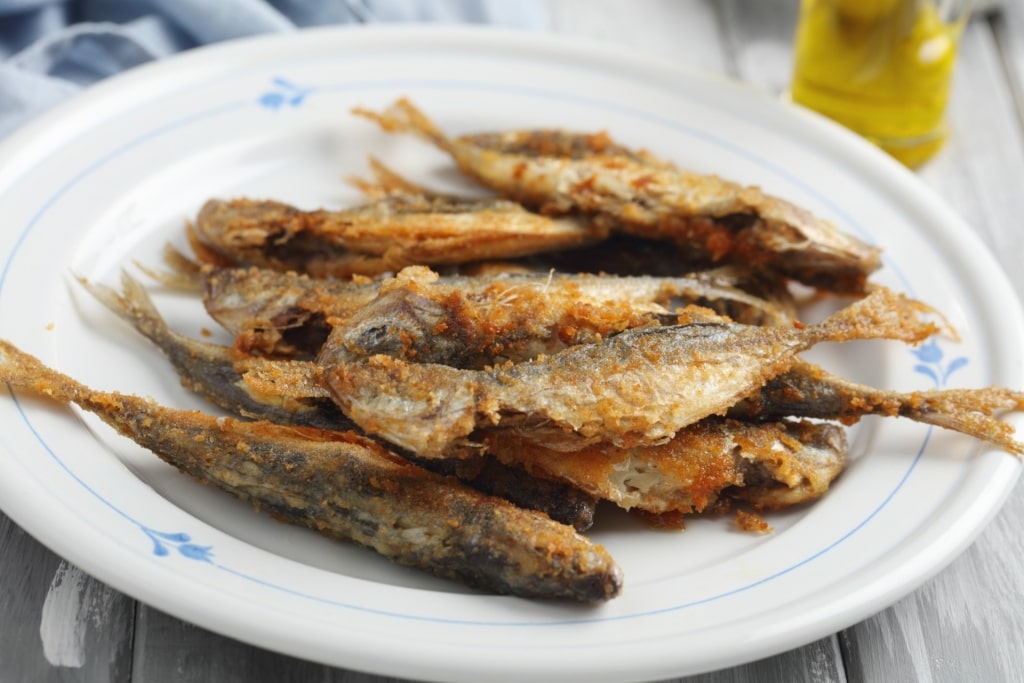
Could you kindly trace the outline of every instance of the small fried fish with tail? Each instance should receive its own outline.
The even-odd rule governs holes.
[[[315,277],[347,277],[353,275],[374,275],[417,264],[440,265],[513,258],[547,251],[577,248],[605,239],[607,230],[583,216],[553,217],[530,211],[515,202],[498,198],[457,197],[433,192],[408,184],[396,187],[395,182],[381,180],[383,189],[375,191],[371,182],[360,186],[372,199],[362,206],[340,210],[304,210],[278,201],[245,199],[209,199],[199,211],[190,237],[197,254],[213,254],[212,262],[303,272]]]
[[[268,359],[259,357],[239,358],[231,348],[189,338],[171,329],[162,317],[142,286],[127,273],[122,272],[122,289],[119,293],[101,284],[83,281],[84,286],[102,303],[157,346],[173,365],[185,387],[235,415],[279,424],[313,427],[335,431],[352,429],[356,426],[343,415],[324,389],[316,381],[316,366],[310,361]],[[433,471],[457,477],[474,488],[488,494],[500,495],[519,506],[546,513],[552,518],[583,531],[592,524],[597,500],[572,486],[532,477],[522,469],[475,456],[456,460],[414,459],[417,464]]]
[[[547,357],[480,370],[466,370],[433,363],[416,363],[380,354],[352,361],[349,349],[328,339],[318,358],[325,384],[344,413],[366,432],[424,457],[440,457],[480,428],[515,425],[525,432],[532,426],[543,426],[546,437],[559,429],[574,440],[595,443],[604,441],[623,446],[653,444],[672,437],[679,429],[710,415],[720,415],[794,364],[800,352],[818,343],[870,339],[893,339],[917,344],[938,331],[937,325],[920,317],[933,311],[923,304],[881,287],[819,323],[803,327],[762,327],[722,321],[632,329],[596,343],[573,346]]]
[[[490,592],[536,598],[566,599],[595,604],[617,596],[622,586],[622,571],[607,552],[568,526],[553,521],[545,515],[521,509],[502,499],[486,496],[449,478],[425,470],[356,433],[243,421],[164,407],[142,397],[93,390],[48,367],[4,340],[0,340],[0,382],[66,403],[75,403],[178,469],[273,514],[284,521],[312,528],[330,538],[353,541],[396,562]]]
[[[612,141],[606,133],[582,134],[559,130],[517,131],[449,137],[407,99],[400,99],[382,113],[356,107],[354,113],[378,123],[385,131],[417,134],[451,156],[461,172],[503,196],[550,215],[587,214],[608,229],[677,244],[691,253],[693,258],[771,269],[803,283],[829,291],[856,293],[863,291],[869,275],[881,266],[879,249],[841,231],[832,224],[783,199],[766,194],[756,187],[745,186],[714,176],[683,171],[644,152],[633,151]]]

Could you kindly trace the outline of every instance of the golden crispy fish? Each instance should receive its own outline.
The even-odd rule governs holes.
[[[164,257],[172,269],[169,274],[142,268],[158,281],[179,289],[202,290],[205,310],[235,337],[235,349],[244,354],[286,356],[316,354],[335,323],[353,325],[356,316],[372,327],[375,314],[396,333],[400,331],[391,313],[417,319],[421,331],[401,330],[402,334],[420,334],[427,329],[438,344],[437,330],[445,330],[443,336],[474,337],[477,351],[470,351],[468,340],[463,339],[463,352],[487,363],[503,357],[521,359],[630,328],[674,319],[673,312],[689,303],[706,306],[744,323],[788,325],[797,317],[793,298],[764,298],[743,290],[747,275],[729,267],[671,277],[519,272],[466,276],[438,274],[424,266],[409,266],[392,278],[362,279],[326,279],[256,267],[234,268],[196,264],[170,247]]]
[[[1024,445],[1012,438],[1013,426],[992,417],[1000,412],[1024,410],[1024,393],[1001,387],[932,390],[901,392],[879,389],[845,380],[807,362],[800,361],[787,372],[769,381],[759,392],[730,409],[730,415],[750,419],[772,420],[785,415],[838,420],[850,425],[866,415],[901,417],[966,434],[999,447],[1012,454],[1024,457]]]
[[[345,349],[326,343],[318,359],[325,385],[345,413],[366,432],[424,457],[441,457],[477,429],[498,426],[545,425],[545,437],[560,429],[572,439],[628,446],[657,443],[674,435],[681,428],[706,416],[720,414],[796,363],[797,354],[818,342],[885,338],[917,343],[939,330],[937,326],[920,318],[930,308],[884,288],[877,289],[818,324],[802,327],[765,327],[719,322],[632,329],[598,343],[573,346],[548,357],[481,370],[465,370],[437,364],[413,363],[382,354],[350,363]]]
[[[509,200],[486,198],[459,198],[440,195],[387,194],[363,206],[342,210],[302,210],[279,201],[242,199],[207,201],[196,217],[195,230],[200,240],[222,258],[237,265],[254,265],[281,270],[295,270],[319,277],[346,277],[354,274],[373,275],[417,264],[454,264],[498,258],[510,258],[543,251],[576,248],[604,237],[605,232],[591,221],[580,217],[555,218],[532,212]]]
[[[74,403],[98,416],[114,429],[201,482],[209,483],[290,523],[307,526],[331,538],[350,541],[372,549],[395,562],[491,592],[535,598],[559,598],[591,603],[612,599],[621,589],[623,573],[606,551],[569,527],[542,514],[519,508],[500,498],[486,496],[454,479],[431,473],[358,434],[215,417],[195,411],[174,410],[136,396],[93,390],[48,367],[0,339],[0,382],[66,403]]]
[[[450,155],[462,172],[505,197],[548,214],[560,215],[577,212],[593,216],[609,229],[648,238],[674,242],[698,258],[770,268],[796,280],[826,290],[854,293],[863,291],[868,275],[881,266],[880,251],[790,202],[715,176],[685,172],[644,152],[636,152],[614,142],[606,133],[580,134],[560,130],[520,131],[448,137],[407,99],[400,99],[382,113],[356,107],[354,113],[374,121],[387,131],[416,134]]]
[[[691,514],[709,510],[722,500],[739,499],[762,509],[780,509],[820,498],[845,467],[847,447],[844,429],[836,424],[784,421],[757,423],[711,417],[682,428],[670,440],[656,445],[617,447],[604,443],[569,452],[552,449],[503,429],[482,436],[486,451],[506,464],[514,464],[535,475],[568,482],[600,498],[627,509],[637,509],[657,514],[672,513]]]
[[[442,278],[426,267],[408,267],[390,279],[381,282],[378,296],[339,322],[329,337],[332,364],[381,353],[422,363],[441,363],[458,367],[479,368],[507,360],[518,362],[580,344],[594,342],[629,329],[679,322],[680,316],[720,317],[708,310],[694,311],[691,302],[725,303],[748,312],[748,317],[778,325],[792,325],[793,319],[774,305],[721,283],[711,273],[672,278],[550,274],[546,276],[515,275]]]
[[[128,322],[162,351],[177,371],[184,386],[222,408],[240,416],[270,421],[277,424],[309,426],[332,430],[351,430],[355,425],[345,417],[316,380],[317,366],[310,362],[256,358],[238,358],[231,349],[189,338],[172,330],[159,313],[143,287],[126,273],[122,273],[122,292],[118,293],[100,284],[83,282],[87,289],[113,312]],[[417,464],[433,471],[455,476],[478,490],[505,498],[520,506],[540,511],[581,531],[593,524],[596,499],[572,486],[532,477],[520,468],[493,462],[477,456],[454,461],[414,459]]]
[[[110,310],[129,323],[163,352],[177,372],[184,386],[215,404],[239,416],[259,418],[282,424],[306,425],[327,429],[351,429],[355,425],[338,411],[329,394],[312,383],[305,384],[301,393],[281,393],[272,384],[287,382],[281,377],[308,376],[310,368],[296,366],[297,361],[280,361],[270,365],[262,358],[241,358],[229,348],[182,335],[169,327],[140,283],[122,271],[122,292],[118,293],[102,284],[81,280],[87,290]],[[249,371],[268,378],[264,384],[243,381],[243,375]]]

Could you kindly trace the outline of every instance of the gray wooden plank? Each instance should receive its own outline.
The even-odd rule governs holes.
[[[130,646],[134,609],[134,602],[95,580],[55,555],[0,513],[0,682],[87,683],[96,681],[128,683],[131,672]]]
[[[1020,124],[1024,127],[1024,0],[1001,0],[989,14],[989,20],[992,24],[1011,91],[1015,100]]]
[[[778,655],[728,669],[680,679],[675,679],[670,683],[770,683],[776,681],[787,683],[843,683],[847,680],[840,656],[837,639],[831,636],[819,640],[804,647],[788,651]]]
[[[940,194],[995,252],[1013,281],[1018,292],[1024,292],[1024,275],[1019,268],[1024,247],[1017,231],[1006,227],[1018,223],[1024,206],[1024,196],[1020,191],[1024,168],[1024,138],[1012,95],[1008,92],[1005,72],[990,20],[980,17],[968,27],[963,38],[948,111],[950,139],[945,149],[918,172],[922,179]]]
[[[140,604],[138,610],[132,683],[272,683],[305,683],[309,681],[324,683],[348,683],[356,680],[374,683],[397,680],[333,668],[258,648],[185,622],[152,608]]]

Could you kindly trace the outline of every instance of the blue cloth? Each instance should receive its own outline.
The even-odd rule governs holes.
[[[487,23],[506,27],[536,30],[546,28],[546,17],[541,7],[531,0],[298,0],[0,0],[0,139],[32,117],[102,79],[138,65],[201,45],[254,34],[292,31],[302,27],[349,23],[404,22]]]

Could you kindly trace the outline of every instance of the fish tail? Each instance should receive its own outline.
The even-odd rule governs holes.
[[[353,108],[352,113],[375,122],[385,131],[391,133],[412,133],[432,143],[441,149],[448,152],[452,151],[452,143],[435,124],[406,98],[400,98],[387,109],[382,112],[376,112],[360,107]]]
[[[874,286],[865,297],[842,309],[825,320],[809,329],[814,330],[815,341],[844,341],[864,339],[891,339],[913,344],[919,343],[944,329],[955,337],[955,332],[935,310],[926,304],[884,287]],[[937,323],[934,319],[926,319],[922,316],[938,317],[942,324]]]
[[[163,252],[163,260],[170,270],[161,271],[137,261],[133,261],[136,267],[146,275],[162,285],[172,289],[190,292],[200,292],[202,288],[202,276],[203,266],[180,251],[171,243],[166,243]]]
[[[156,308],[144,287],[126,272],[122,271],[121,278],[122,290],[120,294],[104,285],[81,280],[84,287],[110,310],[129,323],[148,338],[159,344],[159,340],[164,339],[170,334],[168,326]]]
[[[1013,426],[994,417],[999,412],[1024,410],[1024,393],[998,387],[981,389],[953,389],[912,394],[900,411],[901,416],[962,433],[1000,447],[1020,457],[1024,457],[1024,444],[1014,439],[1015,430]]]
[[[435,193],[406,179],[388,167],[374,156],[370,156],[368,160],[373,180],[352,176],[346,180],[370,199],[379,199],[394,195],[434,196]]]

